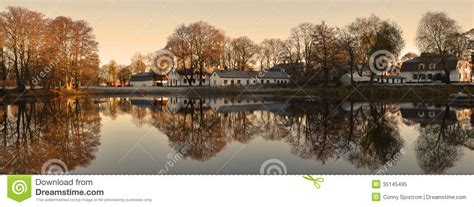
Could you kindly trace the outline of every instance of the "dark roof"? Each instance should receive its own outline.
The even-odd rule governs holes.
[[[422,54],[421,56],[407,61],[403,62],[400,72],[409,72],[420,71],[419,66],[420,64],[424,64],[424,70],[427,71],[431,70],[432,71],[443,71],[443,65],[441,61],[442,60],[441,56],[437,55],[429,54]],[[457,57],[453,56],[446,56],[445,59],[447,68],[451,71],[456,70],[459,59]],[[430,69],[430,64],[433,64],[432,63],[436,64],[434,69]]]
[[[432,109],[414,108],[402,108],[400,110],[403,118],[421,124],[421,126],[425,126],[429,124],[439,124],[443,123],[443,119],[447,116],[445,122],[447,124],[452,125],[450,124],[455,124],[457,121],[455,111],[451,110],[446,115],[446,110],[440,109],[436,110]]]
[[[289,75],[288,75],[283,71],[266,71],[268,72],[263,72],[263,74],[260,78],[259,76],[260,80],[261,78],[276,79],[288,79],[290,78]]]
[[[147,72],[143,73],[138,73],[134,75],[133,74],[130,80],[131,81],[151,81],[155,79],[157,75],[153,72]]]
[[[254,71],[248,71],[230,70],[215,70],[217,71],[213,71],[222,78],[252,78],[257,76],[258,74],[258,72]]]
[[[191,68],[188,68],[184,69],[176,70],[176,72],[180,75],[196,75],[200,74],[200,71],[196,69],[197,70],[195,70]],[[209,75],[209,73],[205,70],[203,70],[203,75]]]
[[[289,79],[289,76],[285,73],[281,71],[264,71],[260,72],[254,71],[249,71],[229,70],[225,70],[223,71],[219,70],[213,71],[218,74],[220,78],[246,78],[267,79]]]

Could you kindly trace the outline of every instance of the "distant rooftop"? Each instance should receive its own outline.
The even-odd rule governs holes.
[[[269,79],[289,79],[289,76],[285,73],[284,72],[275,70],[258,72],[259,71],[246,71],[234,70],[230,69],[232,70],[218,70],[214,71],[219,77],[224,78],[248,78]]]
[[[424,70],[426,71],[430,70],[435,71],[444,71],[443,67],[442,60],[441,56],[437,55],[424,53],[419,57],[403,62],[400,72],[407,72],[420,71],[419,66],[420,64],[424,64]],[[445,57],[445,63],[447,68],[451,71],[456,69],[457,68],[457,64],[460,59],[454,56],[449,56]],[[430,68],[430,64],[434,64],[435,68]]]

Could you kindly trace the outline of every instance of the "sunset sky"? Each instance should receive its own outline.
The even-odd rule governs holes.
[[[390,19],[397,22],[404,32],[406,47],[403,52],[416,51],[414,40],[417,24],[423,13],[430,10],[435,11],[445,11],[461,25],[464,31],[473,28],[474,16],[474,4],[472,0],[330,0],[265,0],[261,1],[239,0],[97,0],[1,0],[0,4],[2,12],[6,6],[21,6],[44,13],[48,18],[61,15],[88,21],[94,29],[99,45],[102,64],[114,59],[121,64],[129,64],[131,56],[136,52],[146,53],[161,49],[165,46],[167,38],[179,24],[185,24],[201,20],[205,21],[223,30],[230,37],[248,36],[258,43],[267,38],[277,38],[286,39],[291,28],[303,22],[319,23],[323,20],[332,26],[343,27],[351,22],[357,17],[364,17],[374,14],[384,19]]]

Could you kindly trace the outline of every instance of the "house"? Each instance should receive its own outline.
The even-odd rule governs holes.
[[[210,86],[240,86],[260,84],[288,84],[290,81],[290,76],[281,70],[271,70],[258,72],[256,71],[247,71],[231,70],[216,70],[211,74],[210,81]]]
[[[180,69],[182,70],[173,69],[167,73],[168,77],[169,81],[168,80],[167,86],[198,86],[200,85],[200,81],[199,81],[201,77],[199,71],[189,68],[185,69]],[[205,86],[209,86],[209,81],[210,73],[206,71],[203,71],[202,78],[202,85]]]
[[[288,115],[287,111],[288,105],[283,101],[261,100],[257,99],[245,98],[220,98],[218,99],[213,99],[209,100],[209,104],[212,110],[217,113],[231,113],[246,112],[263,111],[267,111],[275,114],[282,115]]]
[[[130,99],[130,103],[134,106],[136,106],[140,108],[145,108],[151,111],[162,111],[163,109],[168,103],[169,98],[167,97],[133,97],[131,98]]]
[[[455,124],[459,122],[465,122],[469,123],[472,112],[472,110],[463,108],[449,107],[449,111],[447,111],[447,108],[434,105],[418,105],[411,103],[399,103],[401,113],[403,118],[412,122],[417,123],[424,127],[431,124],[442,124],[451,125]]]
[[[385,84],[401,84],[405,82],[405,77],[400,76],[400,67],[396,66],[388,71],[381,74],[373,74],[368,65],[356,65],[352,70],[352,78],[353,82],[360,83],[369,83],[372,76],[372,82],[376,83]],[[339,79],[343,85],[351,85],[351,77],[350,73],[351,73],[350,65],[342,65],[342,71],[346,71],[346,73],[341,75]],[[358,73],[361,72],[361,74]]]
[[[472,70],[469,64],[469,60],[464,60],[454,56],[445,57],[445,63],[443,64],[440,56],[431,54],[423,53],[421,56],[404,62],[403,63],[400,70],[400,76],[405,78],[407,83],[428,83],[437,81],[441,81],[445,78],[444,66],[445,64],[450,72],[449,77],[451,82],[472,82]]]
[[[135,87],[142,87],[159,86],[167,82],[167,77],[164,75],[159,75],[154,72],[151,71],[149,72],[133,74],[130,80],[130,86]]]

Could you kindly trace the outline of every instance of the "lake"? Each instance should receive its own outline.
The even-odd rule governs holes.
[[[68,99],[20,100],[0,106],[1,137],[0,160],[0,173],[44,173],[44,165],[52,160],[60,160],[70,174],[258,174],[262,173],[279,174],[283,173],[294,174],[474,174],[474,120],[473,107],[425,103],[397,102],[384,102],[364,103],[356,102],[302,99],[273,99],[253,96],[236,98],[147,97],[99,97]]]

